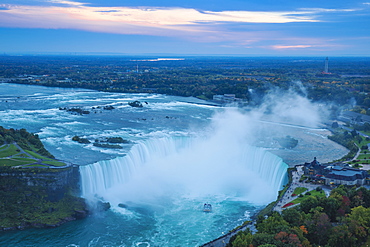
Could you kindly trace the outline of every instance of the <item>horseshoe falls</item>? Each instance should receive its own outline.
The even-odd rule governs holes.
[[[206,195],[222,194],[227,197],[244,197],[249,201],[265,203],[272,200],[277,196],[277,192],[286,181],[286,175],[287,165],[278,157],[262,149],[244,143],[244,147],[230,147],[228,143],[224,143],[224,150],[219,152],[206,140],[200,138],[178,137],[176,138],[160,138],[148,140],[135,145],[126,156],[98,162],[93,164],[80,167],[82,195],[87,198],[96,195],[109,198],[111,192],[116,196],[115,189],[124,192],[126,186],[135,186],[138,194],[147,194],[152,187],[139,184],[145,182],[155,186],[164,185],[170,185],[187,195],[199,194]],[[264,189],[263,199],[258,197],[259,189]],[[122,195],[121,200],[130,200],[128,195]],[[164,191],[169,190],[164,187]],[[254,193],[255,188],[258,193]]]

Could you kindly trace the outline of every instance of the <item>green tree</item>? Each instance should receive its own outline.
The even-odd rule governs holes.
[[[253,236],[252,233],[248,232],[239,232],[236,237],[234,241],[233,241],[231,246],[234,247],[245,247],[251,245],[253,240]]]
[[[350,215],[347,217],[351,220],[358,222],[358,224],[362,226],[366,229],[369,230],[370,226],[370,208],[365,208],[362,206],[357,206],[359,207],[352,208],[351,211]]]
[[[270,244],[274,246],[276,246],[276,241],[273,234],[263,233],[255,233],[253,237],[253,246],[261,246],[265,245]]]
[[[315,208],[319,205],[319,201],[318,201],[317,197],[313,196],[310,196],[306,198],[306,199],[302,201],[300,205],[300,209],[307,214],[308,213],[309,213],[311,209]]]
[[[298,208],[292,207],[294,208],[289,208],[282,211],[282,215],[283,219],[287,222],[292,226],[301,226],[303,223],[303,218],[304,218],[301,212],[296,209]]]
[[[358,245],[357,239],[349,230],[348,226],[344,224],[345,225],[340,225],[333,228],[328,241],[328,246],[343,247],[357,247]]]
[[[261,222],[261,223],[255,225],[258,231],[258,232],[262,232],[270,234],[276,234],[282,231],[289,231],[289,223],[283,219],[283,218],[279,213],[275,212],[273,214],[266,219]]]
[[[326,244],[328,240],[328,236],[332,227],[331,223],[327,214],[314,210],[314,212],[309,221],[308,219],[305,223],[308,232],[307,237],[311,243],[315,243],[320,245],[324,245]]]
[[[325,198],[321,199],[321,203],[320,204],[323,208],[324,212],[328,215],[331,221],[335,221],[337,216],[337,212],[340,206],[340,203],[334,198],[332,198],[328,197],[330,198]]]

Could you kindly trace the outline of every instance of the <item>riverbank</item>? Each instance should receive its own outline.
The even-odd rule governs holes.
[[[241,231],[245,231],[248,228],[255,232],[254,226],[258,215],[265,215],[273,211],[281,213],[281,212],[288,207],[283,207],[300,195],[292,196],[292,194],[296,188],[301,187],[306,188],[307,192],[315,189],[322,186],[308,183],[301,182],[299,181],[303,173],[302,166],[297,166],[294,168],[288,168],[289,182],[285,185],[284,189],[280,192],[277,200],[272,202],[259,212],[255,215],[251,217],[251,221],[243,225],[216,239],[202,245],[199,247],[226,247],[230,241],[230,239]],[[330,189],[326,188],[324,190],[327,197],[330,193]],[[291,206],[291,207],[299,205],[298,204]]]
[[[29,133],[24,129],[19,130],[11,129],[6,129],[0,126],[0,231],[4,231],[29,228],[53,228],[73,220],[84,218],[87,216],[88,212],[85,200],[74,195],[79,193],[79,170],[77,166],[57,160],[46,150],[37,135]]]

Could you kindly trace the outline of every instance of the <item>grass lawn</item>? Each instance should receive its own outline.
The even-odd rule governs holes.
[[[23,162],[34,163],[37,161],[35,159],[27,158],[11,158],[14,160],[22,161]]]
[[[357,159],[370,159],[370,155],[368,152],[367,154],[361,153],[358,157]]]
[[[26,165],[22,167],[26,168],[37,167],[47,168],[50,166],[38,164],[33,164],[31,165]]]
[[[291,203],[296,204],[300,203],[301,202],[307,198],[307,197],[311,196],[326,197],[325,192],[321,190],[322,191],[311,190],[313,191],[308,191],[312,194],[311,195],[307,195],[307,193],[302,196],[304,197],[299,197],[292,201],[291,202]]]
[[[13,166],[24,165],[28,164],[33,163],[36,161],[34,160],[31,161],[33,162],[27,161],[24,159],[0,159],[0,166]]]
[[[13,144],[9,145],[6,145],[4,149],[4,146],[0,151],[0,158],[3,158],[18,154],[19,152],[18,150],[17,152],[17,147]]]
[[[51,160],[47,160],[49,161],[44,161],[41,163],[48,164],[54,166],[60,167],[61,166],[65,166],[66,164],[62,162]]]
[[[300,194],[308,190],[307,188],[302,187],[298,187],[294,190],[293,194],[299,195]]]
[[[37,159],[47,160],[51,160],[50,158],[40,155],[32,151],[28,150],[23,150],[26,152]]]
[[[12,157],[23,158],[28,158],[29,156],[23,153],[20,153],[14,156]]]

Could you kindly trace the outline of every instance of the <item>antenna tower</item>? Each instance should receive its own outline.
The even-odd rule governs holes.
[[[326,57],[324,71],[324,73],[328,74],[329,73],[328,70],[328,57]]]

